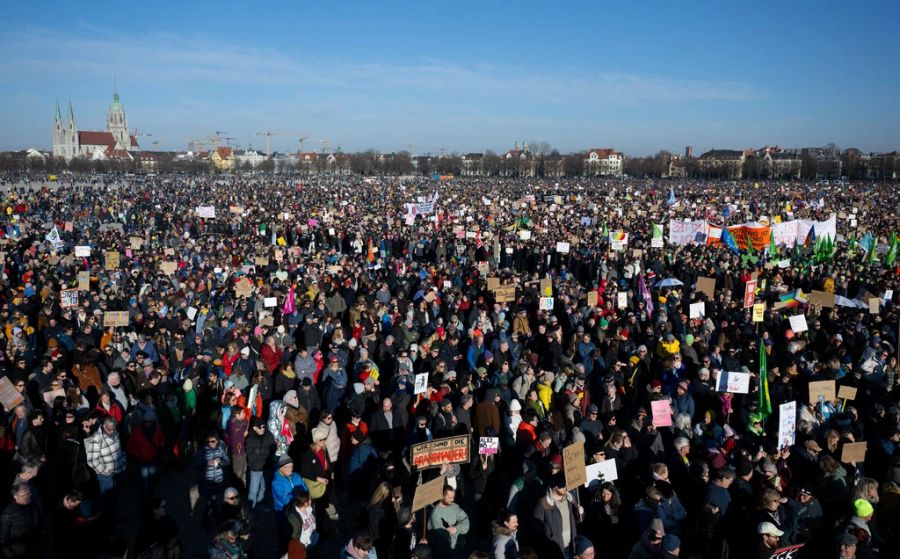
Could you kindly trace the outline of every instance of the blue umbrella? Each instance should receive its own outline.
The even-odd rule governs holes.
[[[667,278],[659,281],[654,284],[654,288],[662,288],[682,286],[685,285],[681,281],[674,278]]]

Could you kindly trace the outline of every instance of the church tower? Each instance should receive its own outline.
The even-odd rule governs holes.
[[[66,157],[64,150],[65,138],[65,134],[62,121],[60,108],[57,100],[55,110],[55,114],[53,132],[53,157]]]
[[[73,108],[70,100],[68,104],[67,124],[64,132],[65,146],[65,153],[64,157],[68,160],[80,155],[80,147],[78,143],[78,134],[75,122]]]
[[[119,94],[115,90],[113,100],[109,108],[107,118],[107,131],[112,134],[117,143],[117,148],[127,150],[131,148],[130,144],[130,140],[125,112],[120,100]]]

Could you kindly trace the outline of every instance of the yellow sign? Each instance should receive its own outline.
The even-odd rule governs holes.
[[[753,309],[752,322],[756,323],[757,322],[763,322],[766,305],[765,303],[757,303],[753,305]]]

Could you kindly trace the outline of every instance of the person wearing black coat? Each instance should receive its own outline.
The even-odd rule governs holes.
[[[45,416],[43,412],[39,410],[33,410],[29,415],[29,427],[22,436],[17,456],[21,463],[26,463],[30,462],[38,464],[46,462],[49,450],[48,446],[49,442],[45,423]]]
[[[253,417],[251,421],[251,427],[245,442],[249,475],[248,480],[248,501],[251,507],[255,508],[265,496],[265,488],[264,471],[275,446],[274,436],[266,429],[265,420]]]
[[[28,484],[23,483],[14,485],[11,492],[12,502],[5,508],[0,516],[0,557],[11,559],[41,557],[47,536],[47,527],[44,514],[36,495],[32,496],[32,487]]]
[[[62,491],[66,491],[70,489],[81,489],[92,480],[92,471],[87,462],[85,447],[79,439],[78,427],[70,424],[65,426],[62,433],[63,439],[59,447],[57,463],[57,474],[56,478]]]

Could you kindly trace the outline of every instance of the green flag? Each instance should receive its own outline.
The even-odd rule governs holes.
[[[770,230],[769,253],[769,258],[774,258],[777,253],[777,248],[774,237],[774,231]]]
[[[762,416],[764,421],[772,412],[772,407],[769,392],[769,387],[767,377],[767,356],[764,341],[760,339],[759,374],[760,378],[759,385],[759,412]]]
[[[606,239],[610,238],[609,237],[609,229],[607,224],[604,224],[601,236]]]
[[[652,226],[652,239],[663,239],[663,225],[654,223]]]
[[[893,266],[895,262],[897,256],[898,240],[896,233],[892,233],[891,239],[886,257],[885,262],[887,266]]]
[[[876,250],[878,242],[877,236],[872,243],[871,250],[868,251],[867,258],[867,264],[874,264],[878,260],[876,256]]]
[[[851,258],[854,256],[857,243],[855,232],[852,232],[848,240],[848,253]]]

